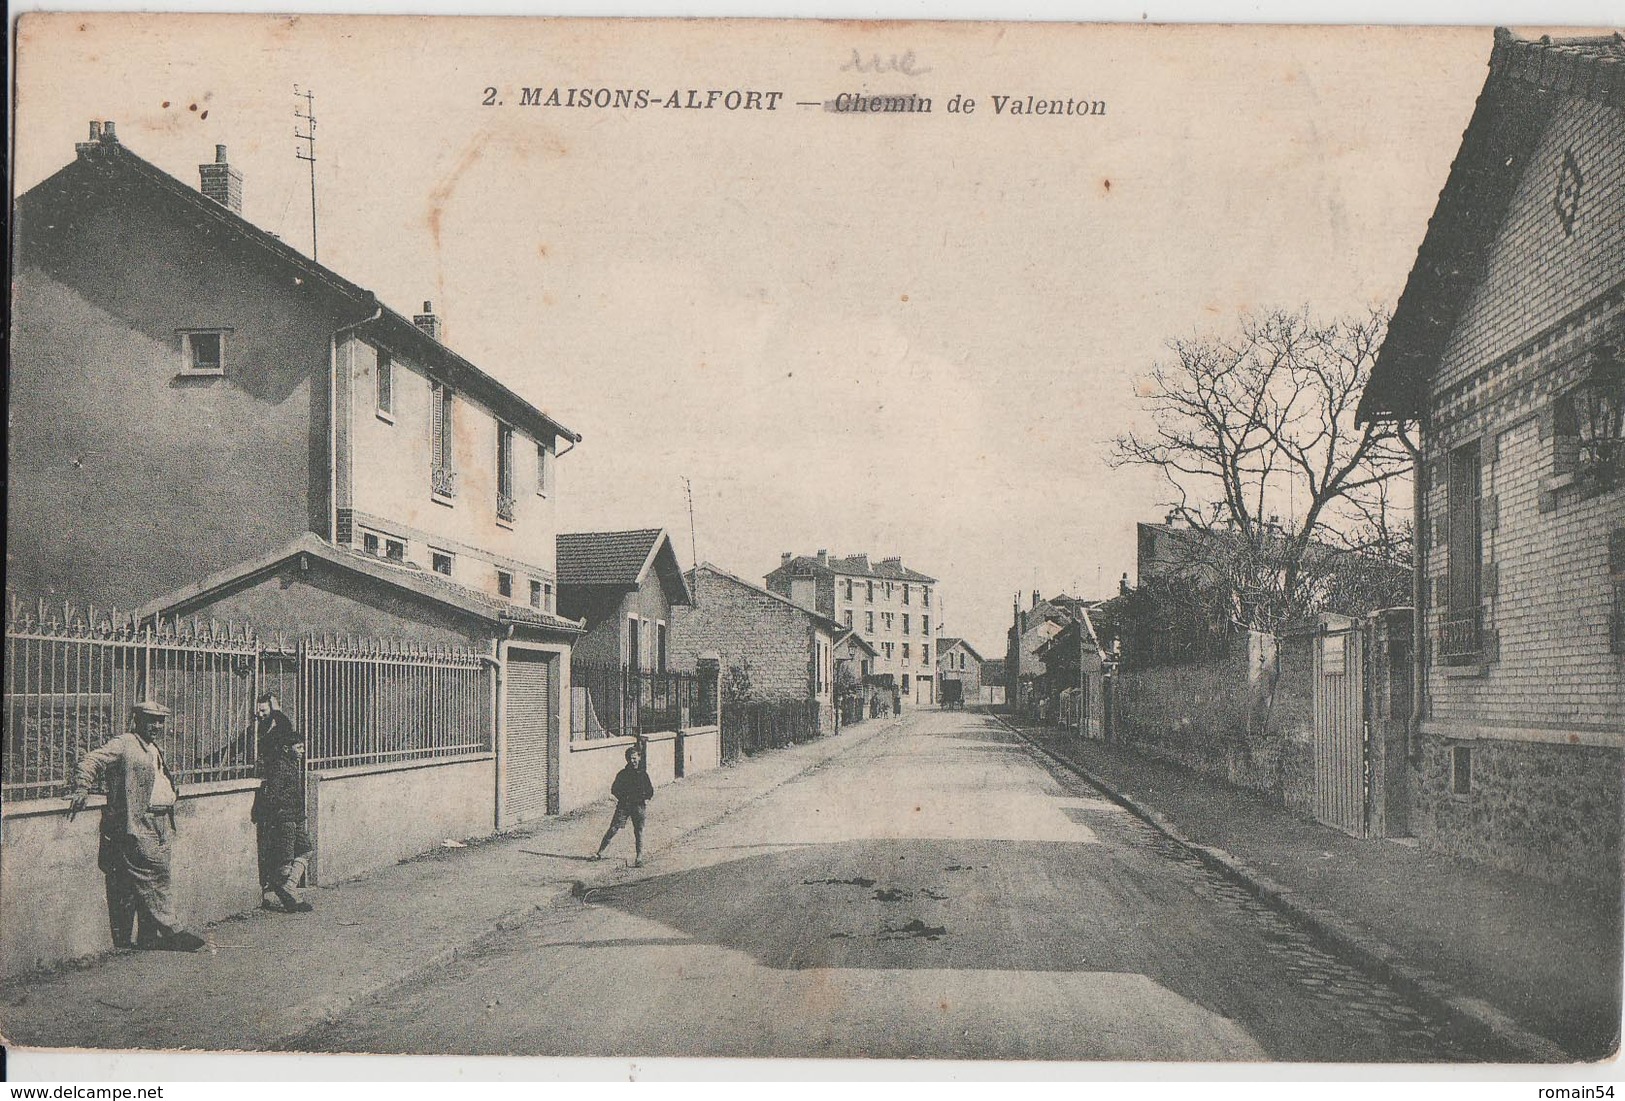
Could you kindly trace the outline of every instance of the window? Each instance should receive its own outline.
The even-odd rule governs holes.
[[[1619,477],[1625,460],[1625,364],[1617,347],[1605,346],[1592,354],[1590,373],[1580,384],[1559,396],[1554,403],[1554,472],[1559,476],[1572,473],[1577,479],[1595,479],[1605,487],[1612,485]]]
[[[431,551],[432,568],[434,572],[450,577],[453,572],[454,556],[448,553],[439,551]]]
[[[849,609],[844,612],[844,621],[845,625],[848,629],[852,629],[854,625],[854,614],[853,610]]]
[[[496,475],[496,497],[495,510],[498,521],[512,525],[515,515],[515,504],[513,480],[513,458],[512,454],[513,430],[509,425],[499,423],[497,431]]]
[[[891,631],[894,629],[895,621],[894,613],[888,612],[882,613],[884,626],[887,631]]]
[[[890,642],[882,643],[885,656],[887,660],[891,660],[894,656],[894,644]]]
[[[393,407],[393,360],[388,352],[379,349],[377,356],[376,379],[376,412],[388,420],[392,419]]]
[[[544,583],[544,611],[551,613],[555,612],[554,599],[554,591],[552,583]]]
[[[905,635],[909,633],[910,629],[910,616],[907,612],[902,615],[902,631]]]
[[[655,637],[655,668],[657,672],[666,672],[668,665],[668,646],[667,623],[657,621]]]
[[[635,670],[641,668],[641,645],[640,630],[641,624],[637,616],[630,616],[627,625],[625,662],[627,667]]]
[[[845,591],[845,599],[850,603],[854,598],[854,582],[849,578],[844,581]]]
[[[361,547],[367,554],[380,555],[392,561],[404,561],[406,553],[405,541],[363,529],[361,537]]]
[[[962,652],[957,655],[958,667],[961,671],[966,668],[965,661],[965,654]]]
[[[404,541],[392,539],[385,539],[385,556],[390,560],[400,562],[405,560],[405,545]]]
[[[911,691],[911,681],[910,674],[904,673],[902,676],[902,683],[901,688],[902,692],[906,694]]]
[[[910,652],[911,648],[910,644],[906,642],[902,644],[902,658],[906,663],[910,658]]]
[[[929,644],[922,644],[920,659],[922,665],[930,665],[930,648]]]
[[[905,583],[902,588],[902,596],[904,604],[909,604],[911,601],[911,587],[909,584]]]
[[[513,574],[499,569],[496,574],[498,594],[503,597],[511,599],[513,595]]]
[[[930,617],[927,615],[921,617],[921,633],[930,636]]]
[[[1441,655],[1448,661],[1471,663],[1482,655],[1482,534],[1480,521],[1481,471],[1478,440],[1451,451],[1449,458],[1447,514],[1448,532],[1445,622],[1441,642]]]
[[[529,583],[529,603],[532,608],[539,609],[543,608],[543,585],[541,581],[532,579]]]
[[[371,532],[363,533],[363,549],[367,553],[375,556],[379,554],[381,549],[379,536]]]
[[[866,581],[866,601],[869,603],[873,603],[875,590],[873,581]]]
[[[180,333],[183,356],[182,373],[190,375],[215,376],[224,375],[224,346],[227,330],[185,330]]]
[[[875,630],[875,614],[872,610],[866,613],[866,630],[869,634],[873,634]]]
[[[922,588],[922,602],[924,606],[929,607],[931,603],[931,592],[930,587],[926,586]]]
[[[537,448],[536,491],[538,495],[547,496],[551,491],[552,463],[547,443],[538,441]]]
[[[454,392],[442,383],[434,383],[432,387],[430,415],[431,423],[431,489],[436,497],[448,500],[455,497],[456,487],[454,425]]]

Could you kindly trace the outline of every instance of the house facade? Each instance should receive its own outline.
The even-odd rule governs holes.
[[[304,534],[442,574],[457,583],[542,612],[555,612],[556,461],[581,438],[440,342],[440,320],[429,305],[409,318],[382,305],[370,292],[304,256],[241,216],[244,183],[219,145],[194,189],[122,145],[113,123],[94,123],[71,162],[18,199],[11,355],[12,471],[7,548],[9,585],[24,594],[132,608],[230,566],[269,555]]]
[[[765,577],[767,589],[834,620],[862,635],[878,651],[873,668],[876,675],[891,676],[905,701],[920,705],[935,703],[936,645],[942,622],[942,599],[937,579],[904,566],[900,557],[890,557],[871,562],[867,555],[831,556],[825,549],[812,556],[797,556],[785,551],[779,567]]]
[[[1620,869],[1621,753],[1625,746],[1625,504],[1621,449],[1625,365],[1625,45],[1621,37],[1527,41],[1498,29],[1485,83],[1358,410],[1362,420],[1396,420],[1416,425],[1423,443],[1416,492],[1419,698],[1412,747],[1412,828],[1431,847],[1538,876],[1617,885]]]
[[[561,615],[585,621],[586,632],[575,646],[575,661],[586,664],[661,672],[670,669],[670,636],[673,606],[693,604],[669,535],[663,528],[610,532],[565,533],[557,536],[558,606]]]
[[[938,639],[937,659],[940,697],[940,683],[954,680],[961,684],[962,699],[967,702],[980,702],[982,698],[982,657],[962,638],[943,636]]]
[[[818,704],[818,729],[823,735],[835,732],[836,641],[844,631],[838,622],[777,593],[751,583],[709,563],[702,563],[687,575],[694,604],[674,606],[672,642],[674,666],[693,670],[708,654],[717,657],[724,681],[738,685],[748,680],[750,698],[758,700],[808,700]]]
[[[1050,599],[1043,599],[1039,591],[1033,590],[1029,607],[1023,609],[1019,593],[1012,604],[1012,624],[1007,633],[1007,648],[1004,662],[1006,691],[1006,702],[1020,714],[1032,717],[1049,717],[1041,714],[1040,705],[1045,698],[1043,688],[1046,665],[1039,651],[1068,624],[1078,617],[1083,601],[1063,594]]]

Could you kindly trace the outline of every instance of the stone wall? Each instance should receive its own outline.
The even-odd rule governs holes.
[[[1293,809],[1309,811],[1313,797],[1312,635],[1292,636],[1278,641],[1256,635],[1236,643],[1224,660],[1118,672],[1113,689],[1113,739],[1117,744],[1177,763],[1192,770],[1262,794]]]

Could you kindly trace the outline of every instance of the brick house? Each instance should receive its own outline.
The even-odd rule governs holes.
[[[1019,593],[1012,605],[1013,617],[1011,626],[1007,631],[1007,648],[1004,664],[1007,703],[1023,716],[1038,717],[1046,666],[1038,651],[1079,615],[1083,600],[1062,594],[1047,600],[1035,589],[1031,595],[1031,607],[1022,609]]]
[[[943,636],[938,639],[937,659],[939,684],[951,680],[960,682],[962,686],[962,699],[968,702],[977,702],[981,700],[982,670],[983,660],[979,654],[965,639],[955,637]]]
[[[900,557],[888,557],[872,563],[866,554],[839,557],[820,549],[815,556],[797,556],[785,551],[780,566],[765,577],[766,588],[862,634],[878,650],[873,672],[894,677],[904,699],[920,705],[935,702],[935,646],[943,618],[941,596],[937,579],[904,566]]]
[[[1416,493],[1419,693],[1412,822],[1423,842],[1441,850],[1543,877],[1617,885],[1620,869],[1621,751],[1625,746],[1625,493],[1621,483],[1622,346],[1625,342],[1625,40],[1619,37],[1527,41],[1497,29],[1486,80],[1361,402],[1360,419],[1415,422],[1423,441]]]
[[[672,649],[674,666],[693,670],[703,655],[717,654],[725,683],[747,673],[751,698],[759,700],[806,700],[818,703],[818,726],[823,735],[835,731],[834,694],[836,643],[844,628],[837,621],[705,562],[687,574],[694,604],[673,607]]]
[[[132,608],[229,566],[269,556],[303,534],[435,571],[459,584],[541,612],[555,611],[556,460],[581,437],[446,346],[431,306],[410,318],[243,218],[244,183],[220,145],[193,188],[129,151],[110,123],[94,124],[71,162],[18,199],[13,297],[8,585],[25,594]]]

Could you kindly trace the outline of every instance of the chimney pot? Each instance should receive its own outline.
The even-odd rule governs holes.
[[[223,144],[216,144],[215,149],[215,163],[224,164],[228,163],[227,146]]]
[[[1119,583],[1119,594],[1127,594],[1130,590],[1127,571],[1121,575]]]
[[[118,139],[116,135],[114,120],[104,120],[102,125],[101,140],[105,142],[113,143],[117,143]]]
[[[788,564],[793,557],[792,552],[781,552],[781,564]]]
[[[1031,593],[1032,606],[1035,610],[1041,601],[1040,591],[1035,589]]]
[[[96,141],[100,139],[101,133],[101,123],[98,119],[89,121],[89,140]]]

